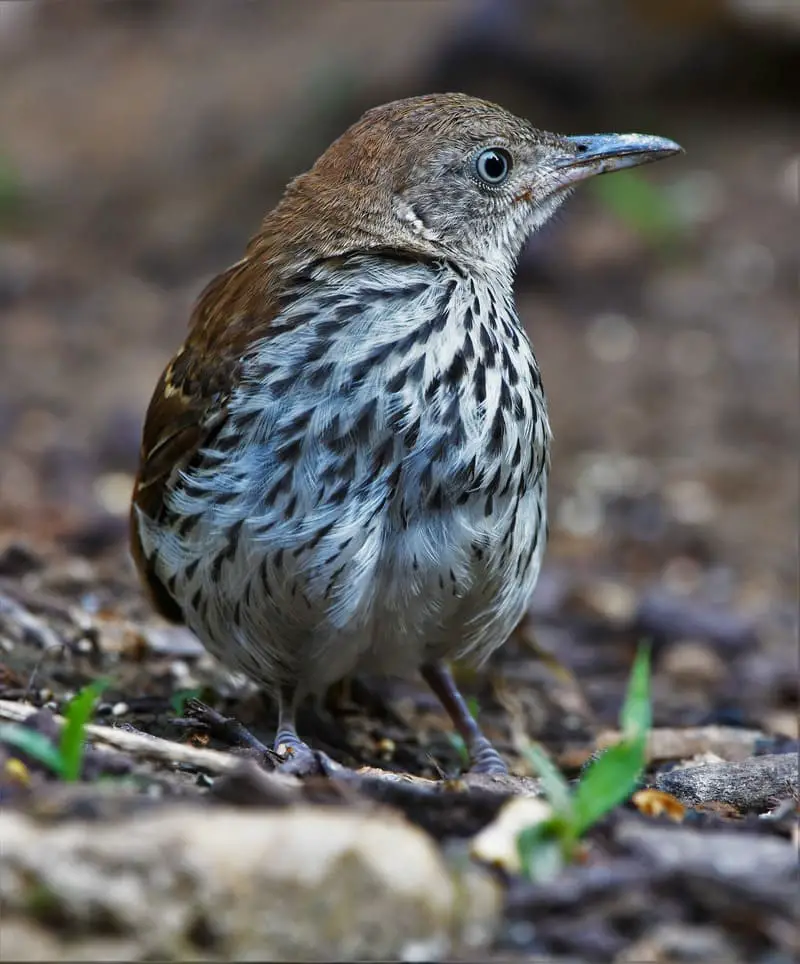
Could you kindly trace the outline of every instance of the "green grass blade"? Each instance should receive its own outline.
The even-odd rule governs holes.
[[[567,781],[546,753],[539,745],[526,740],[521,748],[535,772],[540,777],[545,795],[558,816],[568,822],[572,814],[573,806],[573,798]]]
[[[652,725],[652,712],[650,686],[650,644],[644,641],[639,647],[630,676],[625,700],[620,715],[620,727],[625,739],[634,739],[646,736]]]
[[[516,843],[520,864],[520,873],[527,879],[540,882],[554,877],[562,870],[565,863],[564,849],[562,845],[558,822],[554,819],[524,829],[518,834]]]
[[[576,828],[577,835],[583,834],[603,816],[628,798],[635,788],[646,763],[647,736],[652,722],[652,712],[650,692],[650,645],[642,644],[639,648],[630,676],[625,700],[620,715],[620,725],[623,735],[622,741],[609,749],[587,768],[576,790],[574,800]]]
[[[575,792],[574,800],[575,830],[577,836],[581,836],[599,820],[618,805],[627,800],[636,787],[645,762],[645,739],[624,741],[610,748],[586,770]]]
[[[460,768],[465,771],[469,769],[470,763],[470,757],[468,749],[464,740],[458,733],[448,733],[448,739],[451,745],[458,755]]]
[[[169,701],[171,707],[177,716],[183,716],[188,700],[193,699],[201,699],[203,690],[202,687],[193,687],[195,688],[182,689],[175,691],[171,696]]]
[[[80,690],[70,702],[65,712],[65,724],[61,733],[60,752],[62,763],[62,778],[66,781],[73,782],[79,780],[84,753],[84,735],[86,726],[92,717],[97,700],[107,685],[107,680],[98,680]]]
[[[16,723],[0,723],[0,742],[13,747],[52,770],[57,776],[62,774],[62,759],[60,751],[44,734]]]

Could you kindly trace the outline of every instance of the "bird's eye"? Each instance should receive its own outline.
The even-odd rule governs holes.
[[[506,150],[498,148],[491,148],[481,151],[475,158],[475,170],[481,181],[490,186],[498,186],[506,180],[512,168],[512,158]]]

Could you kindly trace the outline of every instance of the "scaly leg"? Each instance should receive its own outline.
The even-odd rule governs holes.
[[[509,772],[506,764],[483,733],[471,713],[455,682],[449,669],[439,661],[425,664],[420,669],[421,674],[452,720],[457,730],[464,740],[472,762],[471,772],[487,774],[505,774]]]
[[[297,693],[291,689],[283,688],[278,700],[279,706],[278,727],[273,746],[275,752],[283,758],[283,762],[278,766],[279,771],[302,777],[321,773],[330,776],[345,769],[325,754],[312,748],[299,737],[295,722],[297,703]]]

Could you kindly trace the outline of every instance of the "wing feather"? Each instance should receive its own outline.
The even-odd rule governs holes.
[[[155,522],[162,519],[171,485],[226,418],[228,401],[238,381],[242,357],[252,340],[267,335],[278,310],[278,301],[265,282],[265,271],[248,256],[213,279],[201,294],[191,317],[189,335],[161,376],[147,410],[140,453],[140,464],[134,487],[130,520],[131,551],[135,564],[157,610],[165,617],[176,622],[182,621],[182,611],[156,572],[156,556],[145,553],[140,530],[140,514]]]

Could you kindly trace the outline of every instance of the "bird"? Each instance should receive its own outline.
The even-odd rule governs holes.
[[[505,775],[507,764],[482,731],[453,679],[452,660],[484,660],[508,639],[525,611],[540,570],[547,537],[547,494],[551,433],[540,369],[513,298],[516,262],[527,238],[549,219],[577,184],[592,176],[665,158],[683,150],[671,139],[639,134],[559,135],[540,130],[499,106],[464,94],[447,92],[398,100],[369,110],[325,150],[309,170],[294,178],[237,261],[209,282],[193,308],[186,339],[163,370],[147,410],[130,514],[131,554],[154,607],[167,619],[185,623],[219,661],[249,678],[278,703],[275,749],[290,772],[313,773],[316,753],[297,731],[296,714],[302,701],[357,673],[423,677],[465,741],[473,772]]]

